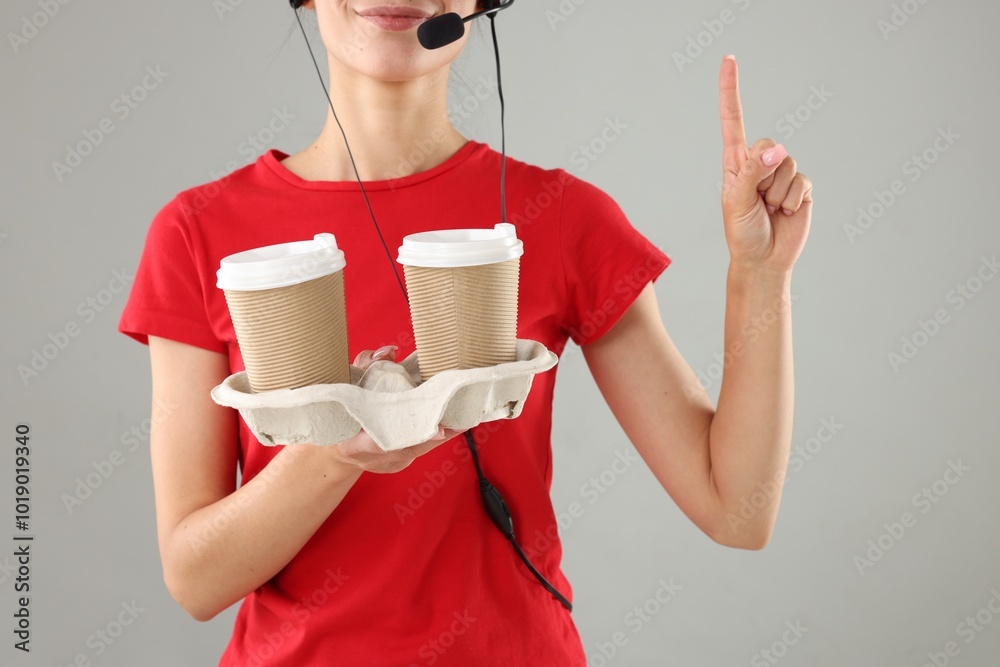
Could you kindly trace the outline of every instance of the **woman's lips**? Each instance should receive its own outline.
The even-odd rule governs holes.
[[[359,12],[359,15],[373,23],[382,29],[392,31],[404,31],[415,27],[432,17],[421,11],[406,7],[381,7]]]

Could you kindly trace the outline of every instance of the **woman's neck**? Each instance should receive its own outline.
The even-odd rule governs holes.
[[[343,66],[330,57],[330,94],[351,148],[361,179],[365,181],[394,179],[431,169],[451,157],[467,140],[451,124],[447,111],[447,82],[449,68],[443,68],[421,79],[399,82],[378,81]],[[328,108],[326,124],[320,136],[307,148],[283,161],[284,166],[306,180],[346,181],[356,179],[340,130]]]

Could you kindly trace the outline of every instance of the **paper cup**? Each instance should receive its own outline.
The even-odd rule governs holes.
[[[467,229],[434,231],[405,236],[397,260],[403,265],[421,382],[445,370],[487,367],[516,360],[516,336],[520,258],[523,254],[523,243],[517,239],[514,224],[500,223],[492,229]]]
[[[319,384],[347,383],[351,381],[343,269],[346,264],[343,252],[337,248],[335,235],[322,232],[312,240],[266,246],[228,256],[222,260],[217,275],[217,287],[224,290],[252,393]]]

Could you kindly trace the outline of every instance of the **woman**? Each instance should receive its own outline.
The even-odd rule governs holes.
[[[205,621],[242,599],[233,634],[220,665],[585,665],[583,648],[569,612],[533,578],[481,508],[470,451],[454,430],[403,452],[382,453],[364,431],[338,446],[262,447],[235,412],[212,403],[209,390],[244,367],[222,292],[214,284],[220,258],[246,249],[334,232],[348,259],[345,276],[351,349],[389,343],[375,352],[360,349],[354,363],[365,368],[376,359],[402,359],[414,350],[408,312],[364,202],[339,130],[331,117],[315,143],[293,156],[274,149],[222,179],[181,192],[154,217],[120,330],[150,347],[154,405],[164,407],[151,435],[158,535],[166,586],[192,618]],[[598,386],[628,437],[673,500],[713,541],[735,548],[762,549],[776,519],[792,426],[792,360],[789,303],[791,270],[806,240],[811,214],[811,184],[780,145],[769,139],[746,145],[734,58],[722,62],[720,83],[724,154],[723,218],[730,253],[725,322],[726,362],[717,411],[665,331],[651,284],[671,260],[634,229],[607,194],[560,171],[506,160],[508,216],[524,243],[517,333],[561,354],[569,337],[580,345]],[[315,11],[330,67],[330,90],[387,246],[396,249],[405,235],[426,229],[491,227],[500,220],[497,187],[500,153],[461,135],[448,120],[446,94],[449,70],[466,39],[430,52],[418,44],[415,24],[441,13],[471,14],[476,0],[313,0],[298,11]],[[550,498],[552,397],[557,367],[536,377],[520,418],[483,424],[474,431],[485,473],[505,495],[521,543],[537,570],[567,597],[571,588],[560,570],[561,548]],[[740,508],[764,487],[770,502],[748,514]]]

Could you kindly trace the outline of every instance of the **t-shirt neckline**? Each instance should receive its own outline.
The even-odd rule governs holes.
[[[398,178],[384,180],[364,181],[365,191],[393,190],[421,183],[447,172],[463,162],[479,149],[487,145],[470,139],[451,156],[441,163],[427,170]],[[312,190],[339,191],[349,190],[360,191],[357,180],[338,181],[307,180],[292,172],[280,162],[290,155],[276,148],[270,148],[260,158],[261,163],[282,180],[298,188]]]

